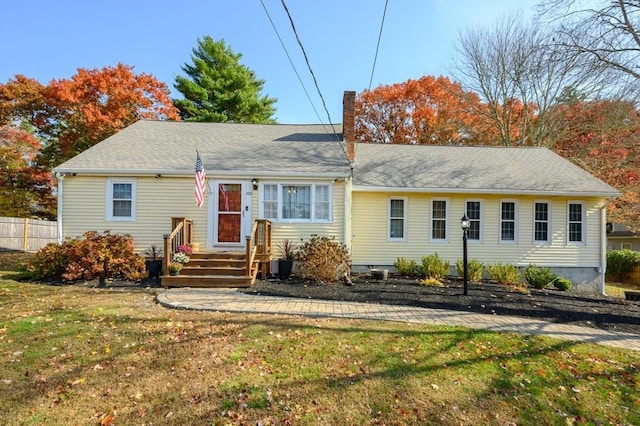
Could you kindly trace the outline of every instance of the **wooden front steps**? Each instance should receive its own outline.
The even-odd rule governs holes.
[[[162,275],[160,284],[164,287],[194,287],[217,288],[229,288],[250,287],[255,281],[258,270],[258,262],[254,261],[250,271],[246,271],[246,253],[242,252],[230,252],[221,251],[215,252],[193,253],[189,261],[184,267],[178,276],[172,276]]]

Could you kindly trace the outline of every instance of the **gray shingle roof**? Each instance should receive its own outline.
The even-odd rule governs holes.
[[[177,122],[143,120],[135,123],[57,167],[57,172],[94,173],[130,173],[136,170],[139,174],[152,173],[168,173],[185,174],[194,172],[196,149],[200,155],[208,174],[222,173],[240,175],[254,173],[324,175],[349,176],[350,168],[346,156],[337,140],[342,140],[342,133],[333,134],[331,126],[315,125],[277,125]],[[341,133],[342,127],[337,125],[336,131]]]
[[[354,169],[354,186],[358,189],[381,187],[402,188],[425,188],[443,192],[475,192],[498,193],[563,194],[614,196],[620,195],[615,189],[546,148],[476,147],[373,144],[357,144]]]
[[[344,152],[341,133],[333,134],[331,126],[317,125],[275,125],[177,122],[142,120],[130,126],[57,167],[55,171],[63,173],[118,174],[140,175],[147,174],[190,174],[194,172],[196,148],[198,150],[208,174],[235,176],[348,176],[351,171]],[[615,189],[546,148],[472,147],[378,144],[357,144],[353,175],[353,183],[356,190],[387,188],[398,190],[425,190],[439,192],[529,193],[533,194],[615,196],[620,195]],[[336,132],[342,132],[342,126],[336,125]]]

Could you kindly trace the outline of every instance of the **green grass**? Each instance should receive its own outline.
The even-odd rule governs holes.
[[[625,298],[625,291],[627,290],[640,291],[640,286],[634,285],[633,284],[617,283],[606,283],[605,288],[606,294],[609,296],[619,298]]]
[[[449,425],[468,424],[640,424],[640,373],[637,352],[530,336],[495,333],[452,327],[422,326],[382,322],[168,310],[154,304],[154,292],[21,283],[0,278],[0,395],[0,417],[6,425],[98,424],[113,418],[116,424],[285,424],[308,425],[427,424]]]

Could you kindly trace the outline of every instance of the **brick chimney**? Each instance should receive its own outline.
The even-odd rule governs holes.
[[[343,97],[343,138],[346,144],[346,148],[347,156],[350,162],[353,162],[355,157],[355,99],[356,91],[345,91]]]

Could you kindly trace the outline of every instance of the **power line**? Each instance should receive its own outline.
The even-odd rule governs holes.
[[[376,65],[382,33],[387,10],[388,0],[386,0],[381,23],[378,39],[376,48],[375,55],[372,68],[370,80],[368,88],[370,91]]]
[[[339,140],[337,133],[333,124],[325,101],[320,89],[316,78],[311,66],[307,55],[303,45],[298,35],[295,25],[284,0],[280,0],[286,12],[296,38],[296,40],[302,51],[306,63],[309,70],[311,74],[317,91],[321,99],[323,106],[328,118],[330,124],[334,133]]]
[[[263,0],[260,0],[264,10],[271,24],[290,63],[312,107],[320,123],[324,125],[314,104],[298,72],[280,35],[265,5]]]

